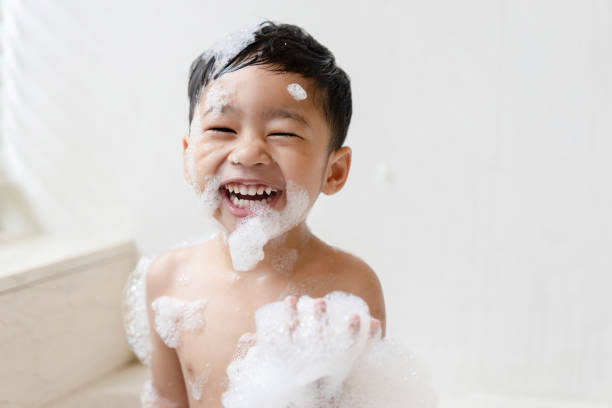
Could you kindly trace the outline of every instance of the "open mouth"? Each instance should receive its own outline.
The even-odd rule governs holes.
[[[222,186],[220,189],[225,198],[230,202],[232,206],[238,209],[251,209],[264,206],[271,206],[281,194],[281,191],[269,186],[261,184],[255,184],[229,183]]]

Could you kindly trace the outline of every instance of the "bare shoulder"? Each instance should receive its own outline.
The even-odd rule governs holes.
[[[368,264],[358,257],[339,249],[329,247],[330,255],[333,259],[334,268],[336,276],[336,289],[350,293],[360,297],[368,304],[372,316],[378,318],[385,326],[385,305],[382,287],[379,279],[376,273]]]
[[[147,294],[154,298],[155,297],[167,294],[170,288],[172,288],[177,280],[177,276],[180,271],[189,265],[194,259],[196,255],[195,247],[183,247],[181,248],[176,248],[164,251],[153,260],[147,270],[146,279]]]

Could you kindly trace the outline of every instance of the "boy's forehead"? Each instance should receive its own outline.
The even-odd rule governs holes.
[[[285,106],[289,103],[293,108],[306,109],[316,108],[313,98],[316,92],[314,81],[297,73],[276,71],[264,66],[249,66],[222,75],[204,87],[199,97],[200,106],[204,107],[203,114],[217,106],[217,112],[219,112],[219,106],[226,106],[233,105],[238,98],[250,102],[260,102],[265,101],[271,105]],[[244,95],[249,98],[239,98]]]

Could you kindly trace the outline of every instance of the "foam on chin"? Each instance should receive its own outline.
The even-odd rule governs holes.
[[[269,241],[282,235],[303,221],[307,215],[310,201],[306,190],[296,184],[289,182],[286,189],[287,203],[285,207],[279,211],[268,207],[258,210],[255,215],[240,219],[234,231],[226,238],[232,261],[233,268],[238,271],[247,271],[256,266],[258,262],[264,259],[264,247]]]

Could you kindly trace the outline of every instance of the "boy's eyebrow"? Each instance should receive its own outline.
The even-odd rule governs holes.
[[[264,112],[262,116],[266,119],[281,118],[289,118],[297,121],[302,123],[308,127],[310,127],[309,122],[302,115],[297,112],[290,110],[282,108],[277,108],[279,109],[269,110]]]
[[[309,123],[306,118],[297,112],[288,109],[282,108],[279,108],[263,112],[262,116],[266,119],[283,118],[287,118],[295,120],[301,123],[310,128],[311,127]],[[239,112],[239,110],[231,104],[224,104],[221,108],[222,113]],[[203,116],[206,116],[214,110],[220,107],[211,106],[204,112]]]

